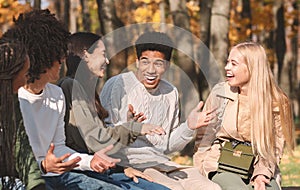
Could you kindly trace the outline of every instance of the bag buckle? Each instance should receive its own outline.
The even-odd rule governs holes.
[[[237,157],[241,157],[242,153],[242,151],[238,150],[234,150],[233,152],[233,156]]]

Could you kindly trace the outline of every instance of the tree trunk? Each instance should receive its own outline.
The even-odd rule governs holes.
[[[191,111],[197,104],[199,100],[198,89],[196,68],[194,60],[194,55],[193,46],[194,46],[192,33],[190,31],[190,19],[187,11],[186,4],[186,0],[169,0],[170,10],[173,20],[174,25],[180,28],[175,28],[174,35],[171,36],[176,47],[176,50],[174,50],[174,61],[184,73],[183,72],[179,73],[178,79],[179,84],[174,84],[178,89],[180,97],[181,107],[181,115],[180,117],[181,121],[185,121],[188,115]],[[187,155],[192,156],[194,144],[194,141],[191,141],[181,152],[182,155]],[[192,86],[188,87],[186,82],[192,83]],[[190,80],[190,82],[185,80]]]
[[[88,4],[88,0],[80,0],[80,2],[82,9],[82,16],[83,30],[87,32],[91,31],[91,23],[89,9]]]
[[[283,1],[281,0],[276,0],[274,4],[273,12],[274,16],[274,20],[275,26],[274,31],[275,31],[274,35],[273,44],[275,44],[275,49],[277,61],[278,69],[278,79],[278,83],[282,85],[283,89],[288,93],[289,91],[288,86],[289,88],[288,79],[288,71],[287,64],[284,64],[284,57],[286,50],[285,31],[284,16],[284,12]],[[283,76],[282,72],[284,72]]]
[[[174,50],[174,62],[182,69],[192,82],[195,88],[198,89],[197,84],[197,74],[195,68],[194,56],[193,45],[193,37],[190,31],[190,27],[189,18],[185,3],[187,2],[184,0],[170,0],[169,3],[174,25],[178,27],[174,31],[174,35],[171,36],[174,43],[176,47]],[[183,108],[181,117],[184,121],[191,110],[195,105],[190,105],[191,99],[198,99],[198,97],[189,97],[194,95],[190,91],[194,89],[186,89],[185,90],[183,79],[184,76],[180,76],[180,81],[179,79],[180,84],[178,86],[179,89],[184,89],[184,95],[182,94],[180,100]]]
[[[117,48],[127,43],[126,31],[123,27],[123,23],[117,18],[115,11],[115,7],[114,5],[115,1],[109,0],[97,0],[98,10],[98,14],[100,22],[102,35],[105,35],[104,38],[106,44],[108,55],[110,59],[110,63],[107,70],[107,76],[108,78],[115,75],[119,74],[122,70],[126,68],[127,64],[127,48],[121,49]],[[110,33],[117,29],[118,29],[118,32]],[[120,31],[124,30],[124,32]]]
[[[41,9],[41,0],[34,0],[34,3],[33,8],[36,9]]]
[[[64,8],[64,14],[63,21],[68,28],[70,28],[70,0],[65,0],[64,3],[65,1]]]
[[[69,31],[72,33],[74,33],[78,31],[77,27],[78,23],[78,13],[77,9],[79,5],[79,1],[77,0],[70,0],[71,2],[70,6],[69,21]]]
[[[198,73],[198,78],[197,76],[200,99],[205,100],[207,97],[209,93],[208,84],[207,80],[203,72],[207,72],[206,71],[209,67],[209,63],[210,57],[208,53],[207,52],[209,49],[210,24],[211,16],[211,12],[213,0],[200,0],[200,10],[199,15],[200,13],[200,19],[199,23],[200,27],[200,40],[201,40],[203,44],[199,44],[199,47],[197,47],[198,51],[196,52],[197,54],[197,59],[200,65],[200,70]]]
[[[296,16],[294,19],[293,24],[293,28],[291,28],[291,32],[294,34],[292,38],[286,38],[288,39],[287,44],[291,45],[290,46],[290,54],[287,50],[287,55],[288,59],[287,60],[289,68],[289,80],[290,98],[292,102],[294,115],[295,117],[295,123],[299,128],[300,126],[299,118],[300,110],[299,111],[300,103],[300,81],[297,75],[298,64],[299,60],[299,44],[298,46],[299,40],[298,35],[300,34],[299,27],[299,16]],[[300,7],[298,3],[299,8],[298,6],[297,8],[297,4],[295,1],[292,6],[294,10],[298,12],[298,14],[296,15],[299,15]]]
[[[250,39],[252,39],[252,35],[251,30],[252,32],[251,28],[252,28],[251,24],[250,20],[251,22],[251,12],[250,1],[248,0],[242,0],[242,11],[241,15],[243,19],[248,19],[249,21],[249,23],[245,26],[243,27],[246,27],[247,34],[249,35],[249,40]],[[249,34],[248,33],[249,30]]]
[[[214,0],[212,8],[211,24],[210,29],[211,33],[210,38],[210,46],[209,46],[219,67],[220,72],[224,77],[224,66],[226,62],[228,54],[228,48],[229,44],[228,40],[229,22],[229,18],[231,1],[227,0],[226,1],[222,0]],[[214,78],[219,78],[216,76],[214,76]]]

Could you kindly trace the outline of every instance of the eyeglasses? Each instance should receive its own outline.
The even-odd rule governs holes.
[[[166,60],[158,59],[157,59],[141,58],[139,61],[141,65],[147,66],[151,63],[153,63],[155,67],[159,68],[164,66],[165,65],[167,61]]]

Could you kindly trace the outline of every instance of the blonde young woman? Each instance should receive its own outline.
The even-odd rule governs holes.
[[[198,167],[202,174],[208,177],[218,184],[224,189],[253,189],[257,190],[272,189],[280,189],[279,183],[280,179],[279,164],[285,144],[291,151],[294,147],[292,135],[292,119],[290,106],[288,98],[275,82],[267,60],[266,52],[262,46],[253,42],[245,42],[234,46],[230,52],[225,68],[227,81],[216,85],[212,90],[206,102],[205,109],[210,109],[214,107],[218,107],[219,117],[205,128],[198,129],[196,144],[197,151],[194,155],[194,165]],[[252,174],[248,180],[243,180],[239,175],[227,172],[217,172],[221,146],[226,141],[231,141],[250,142],[255,158],[253,165],[254,169]]]

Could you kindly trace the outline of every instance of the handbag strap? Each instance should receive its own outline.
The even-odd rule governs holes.
[[[229,99],[226,98],[222,103],[220,108],[219,111],[220,109],[218,116],[217,115],[218,123],[217,129],[218,129],[222,126],[223,122],[223,117],[225,110],[226,107],[228,103]]]

